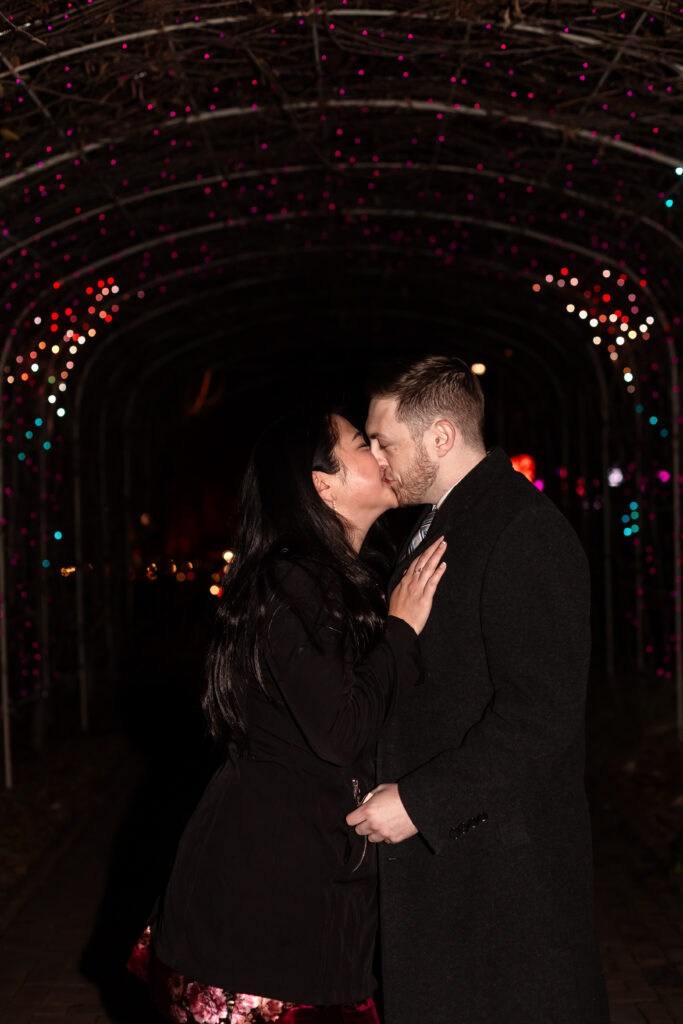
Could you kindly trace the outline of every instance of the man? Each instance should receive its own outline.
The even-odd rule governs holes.
[[[367,425],[370,442],[401,505],[428,503],[396,565],[390,587],[406,572],[419,570],[419,555],[436,536],[446,535],[448,567],[421,640],[424,668],[423,682],[404,695],[387,729],[378,754],[378,787],[346,820],[357,832],[380,844],[380,899],[386,1024],[605,1024],[608,1012],[593,928],[590,828],[583,784],[585,691],[589,657],[589,581],[586,559],[574,532],[555,506],[514,469],[500,448],[487,454],[483,442],[483,396],[477,379],[460,359],[433,356],[415,361],[374,384]]]

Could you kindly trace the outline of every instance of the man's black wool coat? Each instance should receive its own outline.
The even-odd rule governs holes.
[[[399,558],[392,584],[428,544],[443,533],[448,541],[447,567],[421,640],[424,680],[404,694],[380,743],[378,782],[399,781],[399,795],[421,834],[397,846],[382,845],[380,852],[380,906],[386,1024],[602,1024],[609,1019],[594,932],[590,826],[584,790],[584,704],[589,655],[589,579],[585,555],[573,531],[556,507],[519,473],[500,449],[495,449],[455,487],[438,511],[427,538],[412,556]]]

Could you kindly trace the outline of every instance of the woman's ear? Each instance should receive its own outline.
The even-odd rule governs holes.
[[[312,478],[314,486],[318,494],[325,503],[336,513],[338,512],[336,498],[331,486],[334,477],[321,471],[313,471]]]
[[[320,497],[324,500],[329,500],[330,483],[328,482],[329,478],[328,475],[320,471],[312,471],[312,477],[313,483],[316,490]]]

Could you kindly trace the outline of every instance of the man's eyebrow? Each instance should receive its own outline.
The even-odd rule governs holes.
[[[352,442],[356,440],[358,438],[363,436],[362,432],[360,430],[356,430],[356,431],[352,438]]]

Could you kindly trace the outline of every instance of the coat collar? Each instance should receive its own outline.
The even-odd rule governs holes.
[[[423,506],[401,549],[389,586],[389,591],[395,586],[406,567],[425,548],[444,531],[444,526],[471,507],[485,490],[503,474],[515,472],[506,453],[499,447],[495,447],[452,489],[436,513],[428,534],[411,555],[408,550],[409,541],[416,531],[428,506]]]
[[[438,510],[431,528],[430,533],[439,520],[451,518],[468,509],[491,484],[505,472],[514,472],[511,462],[501,447],[495,447],[486,454],[450,492],[441,506]]]

